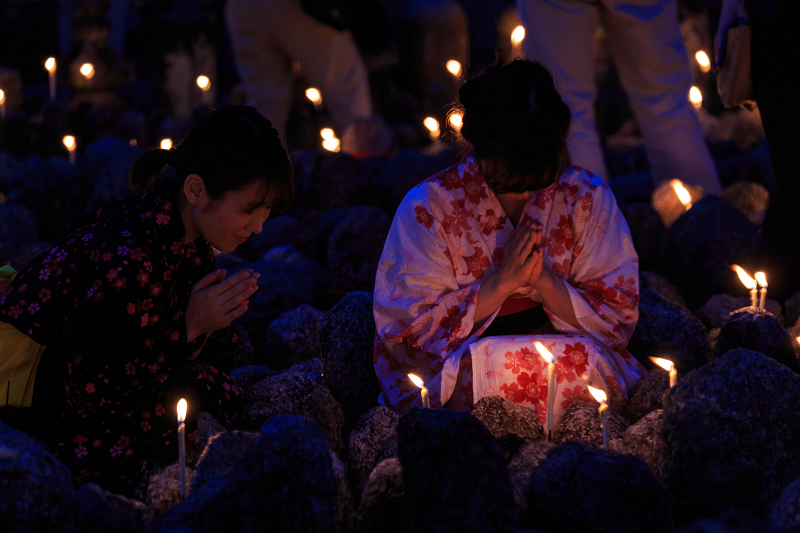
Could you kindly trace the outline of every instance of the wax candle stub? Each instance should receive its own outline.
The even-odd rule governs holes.
[[[555,370],[554,357],[550,351],[539,341],[535,341],[534,346],[542,357],[548,363],[547,370],[547,394],[548,400],[547,404],[546,425],[546,436],[548,441],[551,440],[554,429],[554,422],[553,417],[555,398],[555,390],[556,386],[555,379]]]
[[[48,72],[49,82],[49,94],[50,100],[55,100],[56,94],[56,61],[54,57],[49,57],[45,63],[45,68]]]
[[[186,466],[185,437],[185,422],[188,404],[185,399],[180,399],[177,405],[177,412],[178,430],[177,434],[179,451],[180,487],[180,496],[185,498],[186,490],[185,468]]]
[[[430,408],[429,398],[428,391],[423,382],[422,379],[415,375],[416,374],[409,373],[408,376],[415,385],[421,389],[421,396],[422,404],[423,408]]]
[[[759,290],[759,301],[758,308],[765,309],[766,300],[768,285],[765,273],[763,272],[755,272],[755,278],[757,282]]]
[[[752,307],[757,307],[757,284],[756,280],[749,276],[746,271],[739,266],[734,264],[731,267],[737,274],[740,280],[745,286],[746,288],[750,290],[751,304]]]
[[[609,448],[608,413],[607,396],[605,392],[599,389],[587,385],[590,393],[600,404],[598,411],[601,415],[601,423],[603,430],[604,447],[607,451]]]
[[[650,357],[651,361],[660,367],[669,372],[669,384],[670,388],[674,387],[677,382],[677,371],[673,362],[667,359],[655,357]]]

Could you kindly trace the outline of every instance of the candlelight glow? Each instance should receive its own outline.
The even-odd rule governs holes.
[[[424,124],[427,129],[432,132],[438,131],[439,129],[439,122],[435,119],[431,117],[428,117],[424,119]]]
[[[650,357],[651,361],[663,369],[669,371],[671,371],[674,366],[673,362],[667,359],[655,357]]]
[[[75,149],[76,145],[76,141],[75,137],[71,135],[68,135],[63,137],[62,141],[67,150],[71,152]]]
[[[686,207],[687,210],[691,208],[692,206],[691,196],[687,189],[683,185],[681,181],[677,179],[673,179],[670,183],[677,195],[682,204]]]
[[[187,409],[187,404],[186,400],[182,398],[179,401],[177,405],[177,417],[179,424],[185,421]]]
[[[3,90],[1,88],[0,91],[0,105],[2,105],[5,101],[5,95]]]
[[[196,81],[197,85],[201,90],[206,91],[210,88],[210,80],[207,76],[203,75],[199,76],[198,76]]]
[[[172,148],[173,144],[171,139],[167,138],[161,140],[160,144],[160,148],[164,150],[169,150]]]
[[[512,44],[517,45],[524,40],[525,36],[525,30],[523,26],[517,26],[513,31],[511,35]]]
[[[460,129],[463,123],[463,117],[462,113],[458,112],[453,112],[448,118],[449,123],[456,129]]]
[[[56,61],[54,57],[50,57],[46,60],[45,65],[45,67],[48,72],[52,72],[56,67]]]
[[[696,60],[700,67],[703,72],[708,72],[711,67],[710,61],[708,56],[705,51],[699,50],[695,55]]]
[[[94,75],[95,71],[93,65],[90,63],[84,63],[80,68],[80,73],[87,79],[91,79]]]
[[[534,341],[534,345],[537,350],[547,362],[549,364],[553,362],[554,358],[550,351],[539,341]]]
[[[699,108],[702,106],[702,102],[703,98],[700,89],[695,86],[692,86],[689,93],[689,99],[692,104],[695,108]]]
[[[462,68],[460,62],[456,60],[449,60],[446,64],[447,69],[452,75],[458,77],[461,73]]]
[[[739,266],[734,264],[731,267],[737,274],[742,283],[744,284],[747,289],[752,289],[756,288],[756,281],[752,278]]]
[[[756,272],[755,274],[755,278],[759,285],[763,288],[768,288],[766,277],[764,272]]]
[[[418,387],[422,388],[424,387],[424,383],[419,377],[412,373],[409,373],[408,376],[414,384]]]
[[[606,393],[599,389],[587,385],[590,393],[599,403],[604,403],[607,399]]]
[[[329,128],[323,128],[320,132],[321,137],[326,140],[331,139],[333,139],[335,136],[333,129]]]
[[[132,139],[129,141],[129,145],[134,147],[138,145],[138,141],[136,139]]]
[[[324,139],[322,144],[325,149],[332,152],[340,152],[340,139],[333,137],[329,139]]]
[[[308,88],[305,93],[306,97],[312,102],[318,104],[321,100],[321,95],[319,90],[315,88]]]

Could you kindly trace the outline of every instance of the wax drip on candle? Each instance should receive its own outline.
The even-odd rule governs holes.
[[[555,372],[554,357],[550,351],[539,341],[535,341],[534,345],[538,352],[545,360],[548,364],[547,369],[547,381],[548,387],[547,391],[548,400],[547,405],[546,428],[546,435],[548,441],[552,439],[553,425],[553,414],[555,399]]]
[[[412,373],[409,373],[408,376],[415,385],[421,389],[421,397],[422,403],[423,408],[430,408],[429,397],[427,388],[424,385],[424,383],[421,378]]]

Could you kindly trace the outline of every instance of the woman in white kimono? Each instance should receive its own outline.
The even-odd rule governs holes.
[[[566,141],[571,116],[544,66],[520,59],[507,65],[496,65],[461,87],[458,95],[463,116],[462,137],[472,146],[459,163],[425,180],[408,193],[396,213],[378,268],[374,297],[374,313],[377,331],[373,364],[381,384],[381,403],[404,413],[420,402],[420,391],[406,376],[416,372],[429,391],[431,406],[465,409],[484,396],[499,395],[535,409],[544,424],[547,416],[547,364],[533,344],[539,340],[555,357],[556,390],[553,411],[553,428],[567,407],[577,401],[590,401],[587,384],[606,391],[611,409],[622,410],[629,391],[645,370],[624,348],[638,320],[638,259],[625,221],[607,184],[589,171],[570,165]]]

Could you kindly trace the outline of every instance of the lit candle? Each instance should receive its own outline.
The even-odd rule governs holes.
[[[755,278],[758,284],[759,290],[759,303],[758,307],[765,309],[766,298],[768,286],[765,274],[764,272],[755,272]]]
[[[425,127],[429,130],[430,134],[430,138],[432,142],[436,142],[438,140],[441,133],[439,127],[439,122],[432,117],[428,117],[424,119],[424,123]]]
[[[321,94],[319,90],[315,88],[311,87],[306,90],[305,94],[308,99],[313,103],[316,110],[321,110],[322,101]]]
[[[430,408],[429,397],[427,388],[424,386],[424,382],[417,376],[415,374],[409,373],[408,376],[412,381],[415,385],[421,389],[421,396],[422,404],[423,408]]]
[[[202,103],[205,105],[210,106],[212,102],[211,101],[211,95],[210,91],[211,85],[210,80],[206,75],[198,76],[196,81],[197,85],[202,91]]]
[[[95,73],[95,69],[91,63],[84,63],[80,68],[80,72],[85,78],[87,82],[87,88],[92,86],[91,78],[92,79]]]
[[[690,194],[681,181],[677,179],[672,179],[670,184],[678,197],[680,201],[684,206],[687,211],[692,207],[691,195]]]
[[[335,137],[335,133],[333,129],[329,128],[324,128],[320,130],[320,134],[323,140],[331,139]]]
[[[708,56],[705,51],[699,50],[701,51],[696,52],[695,57],[703,73],[704,72],[708,72],[711,67],[710,60]]]
[[[447,69],[455,78],[459,78],[462,68],[460,62],[456,60],[449,60],[446,64]]]
[[[333,152],[339,152],[341,149],[340,140],[335,137],[331,137],[333,138],[324,139],[322,143],[324,149]]]
[[[553,429],[553,412],[555,400],[555,395],[556,389],[554,368],[555,370],[554,358],[550,351],[540,342],[536,341],[534,345],[538,352],[545,360],[548,364],[547,369],[547,385],[548,389],[547,416],[546,422],[547,428],[547,441],[551,440]]]
[[[609,447],[608,412],[608,406],[606,402],[607,398],[606,393],[603,391],[587,385],[590,393],[600,404],[598,411],[601,415],[601,423],[603,430],[604,446],[608,451]]]
[[[55,100],[56,96],[56,61],[54,57],[49,57],[45,63],[45,67],[48,72],[49,78],[49,94],[50,100]]]
[[[76,163],[76,141],[75,137],[71,135],[63,136],[62,142],[68,151],[69,155],[69,160],[70,164],[74,166]]]
[[[522,49],[521,44],[525,37],[525,30],[523,26],[517,26],[513,31],[511,35],[512,49],[512,60],[518,58],[522,56]]]
[[[454,130],[459,133],[463,124],[463,114],[457,111],[453,111],[448,117],[448,121]]]
[[[756,281],[747,274],[740,266],[736,265],[732,265],[731,267],[737,274],[742,283],[750,290],[751,304],[752,307],[757,307],[757,285]]]
[[[172,140],[169,138],[165,138],[161,140],[160,144],[160,148],[163,150],[171,150],[173,145]]]
[[[177,405],[177,415],[178,429],[177,436],[178,440],[179,456],[180,482],[180,497],[185,497],[186,480],[185,479],[185,466],[186,462],[185,453],[185,421],[187,409],[187,403],[185,399],[180,399]]]
[[[0,119],[4,118],[5,114],[5,100],[6,100],[4,91],[0,88]]]
[[[703,98],[700,89],[695,86],[692,86],[689,93],[689,99],[693,106],[698,109],[702,106],[702,102]]]
[[[669,373],[669,384],[670,388],[674,387],[677,383],[677,371],[673,362],[667,359],[654,357],[650,357],[651,361],[660,367],[668,371]]]

